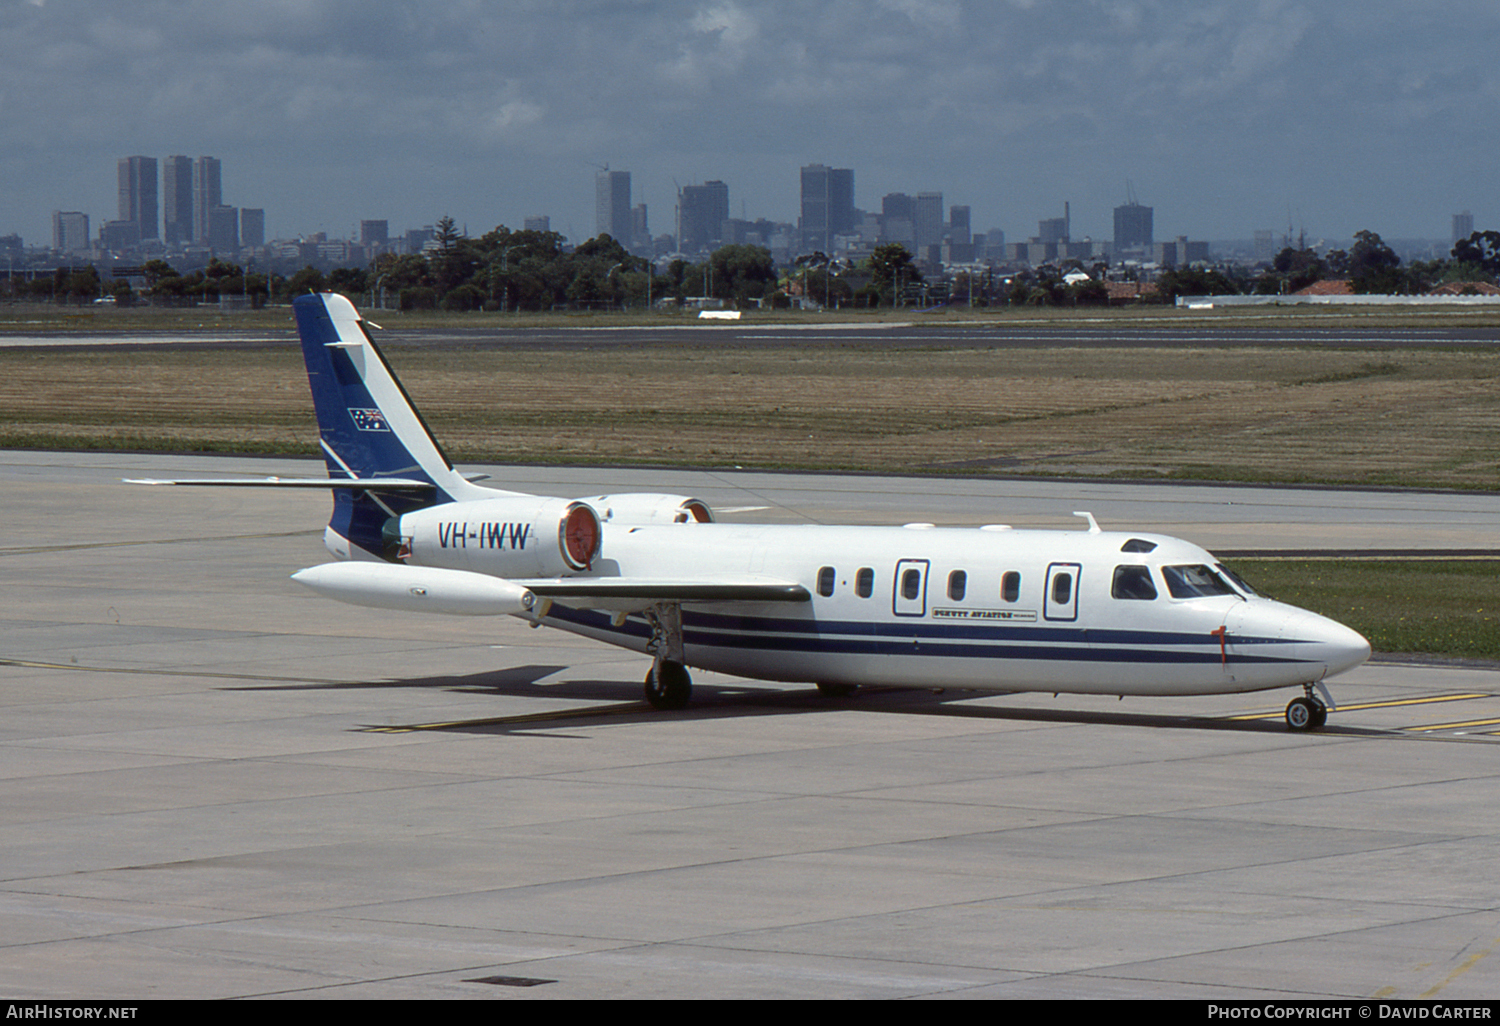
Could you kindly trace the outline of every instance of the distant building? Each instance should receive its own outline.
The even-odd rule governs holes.
[[[729,218],[729,193],[727,184],[714,179],[699,186],[683,186],[679,193],[677,235],[679,249],[685,254],[694,254],[711,249],[722,240],[723,225]]]
[[[389,242],[389,235],[388,220],[360,220],[360,241],[362,245],[369,246],[375,245],[384,246]]]
[[[835,236],[851,234],[856,229],[854,198],[854,173],[852,169],[831,168],[821,164],[801,167],[800,189],[801,213],[799,224],[805,251],[833,252]]]
[[[195,161],[193,167],[193,225],[198,242],[212,245],[212,232],[210,218],[212,210],[222,204],[221,161],[215,158],[204,156]]]
[[[86,253],[91,247],[89,216],[85,213],[74,211],[53,211],[53,248],[64,253]]]
[[[186,245],[196,241],[197,237],[194,226],[193,160],[187,156],[175,155],[166,158],[162,170],[163,201],[163,239],[168,246]]]
[[[631,235],[631,177],[629,172],[603,170],[596,175],[596,235],[607,234],[623,245],[629,246]]]
[[[951,206],[949,213],[949,222],[948,235],[951,245],[967,245],[973,242],[970,223],[970,208],[966,206]]]
[[[1141,205],[1133,201],[1125,205],[1114,208],[1114,231],[1113,250],[1118,255],[1134,251],[1150,251],[1153,246],[1153,226],[1154,208]]]
[[[100,227],[99,242],[101,248],[112,253],[121,253],[139,248],[141,241],[139,224],[133,220],[115,220],[106,222]]]
[[[545,233],[550,231],[550,217],[545,215],[539,215],[535,216],[530,216],[525,218],[523,227],[525,231],[534,232]]]
[[[240,225],[240,246],[245,247],[262,247],[265,243],[265,216],[263,208],[241,208],[239,213]]]
[[[210,248],[218,254],[228,254],[237,252],[240,248],[239,227],[239,211],[237,207],[220,204],[211,208],[207,215],[208,233],[207,241]]]
[[[886,243],[898,243],[907,247],[909,252],[914,251],[916,247],[915,230],[915,201],[906,193],[888,194],[882,198],[881,231],[880,241]]]
[[[1255,230],[1254,235],[1254,263],[1264,263],[1269,264],[1274,260],[1276,252],[1275,245],[1275,232],[1271,230]]]
[[[913,203],[912,212],[914,242],[917,249],[917,256],[926,259],[928,248],[941,245],[943,230],[943,194],[939,192],[926,192],[918,194]]]
[[[1474,219],[1472,213],[1467,211],[1452,216],[1452,241],[1456,243],[1467,238],[1474,233]]]
[[[139,239],[160,239],[158,201],[158,164],[155,158],[143,156],[131,156],[118,160],[118,217],[120,221],[133,222],[137,225]]]
[[[631,234],[629,240],[623,240],[629,250],[638,255],[649,255],[651,248],[651,236],[649,227],[648,210],[647,205],[643,203],[632,207]]]

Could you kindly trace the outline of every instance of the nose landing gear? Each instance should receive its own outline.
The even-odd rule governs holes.
[[[1329,706],[1314,694],[1314,684],[1304,684],[1305,696],[1291,701],[1286,708],[1285,715],[1288,729],[1296,731],[1309,731],[1319,729],[1325,725]]]

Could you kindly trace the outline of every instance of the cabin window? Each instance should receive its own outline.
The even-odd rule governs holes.
[[[1119,599],[1142,600],[1154,600],[1157,596],[1157,590],[1147,567],[1126,565],[1115,567],[1112,586],[1112,597]]]
[[[1162,573],[1172,597],[1180,599],[1220,595],[1235,595],[1234,590],[1208,566],[1201,565],[1162,566]]]
[[[903,573],[901,581],[901,589],[902,597],[907,600],[916,600],[921,593],[921,583],[922,571],[912,567]]]
[[[836,570],[830,566],[821,567],[818,573],[817,591],[820,596],[828,597],[833,595],[835,587]]]
[[[1001,582],[1001,597],[1004,602],[1013,603],[1018,601],[1020,592],[1021,576],[1019,572],[1011,571],[1002,575]]]
[[[1052,591],[1052,602],[1059,606],[1067,606],[1071,601],[1073,577],[1071,573],[1058,573],[1053,576]]]
[[[874,572],[872,568],[866,567],[858,570],[856,577],[856,594],[861,598],[871,598],[873,591]]]
[[[959,602],[964,599],[966,592],[966,582],[967,578],[966,571],[956,570],[950,573],[948,580],[948,596],[951,601]]]

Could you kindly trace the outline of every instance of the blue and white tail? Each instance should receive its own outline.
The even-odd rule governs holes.
[[[368,487],[336,488],[333,513],[325,539],[331,550],[345,558],[388,558],[391,541],[388,524],[402,513],[442,503],[494,496],[497,491],[472,484],[453,468],[374,343],[355,307],[340,294],[326,293],[297,297],[293,304],[330,479],[368,482]]]

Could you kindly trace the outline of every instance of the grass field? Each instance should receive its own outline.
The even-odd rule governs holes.
[[[1492,489],[1500,485],[1500,352],[1484,349],[1345,350],[1320,348],[984,349],[962,347],[893,350],[873,345],[709,349],[659,343],[569,352],[390,343],[386,352],[432,426],[456,460],[714,465],[841,470],[1075,475]],[[86,350],[0,349],[0,446],[255,452],[312,452],[316,434],[299,353],[291,344],[284,348],[164,351],[96,347]]]
[[[1225,561],[1262,593],[1333,618],[1366,635],[1376,652],[1433,654],[1454,658],[1500,660],[1500,563],[1487,560],[1455,561],[1427,560],[1243,560]]]

